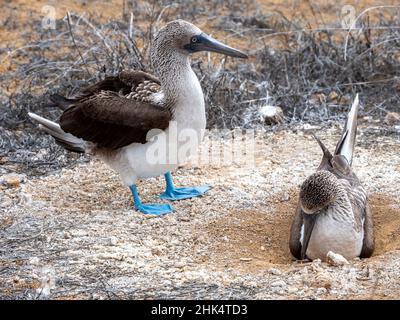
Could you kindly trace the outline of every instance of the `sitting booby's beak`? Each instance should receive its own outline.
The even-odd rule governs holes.
[[[190,42],[183,47],[191,53],[202,51],[209,51],[227,55],[230,56],[240,58],[248,58],[248,55],[239,50],[235,49],[220,42],[216,40],[204,33],[191,37]]]
[[[306,255],[307,250],[310,238],[316,221],[318,216],[317,214],[303,214],[304,224],[303,237],[303,241],[301,249],[301,260],[305,260],[307,258]]]

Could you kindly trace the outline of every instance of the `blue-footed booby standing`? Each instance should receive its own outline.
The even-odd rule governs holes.
[[[72,98],[67,98],[57,95],[52,96],[52,101],[64,110],[58,124],[29,112],[30,117],[39,123],[42,129],[54,137],[57,143],[69,150],[79,152],[89,152],[98,156],[119,173],[124,183],[130,187],[136,209],[146,214],[165,214],[174,210],[170,204],[143,204],[140,200],[136,185],[138,179],[158,176],[165,173],[166,189],[160,198],[172,200],[179,200],[202,195],[208,190],[209,186],[178,188],[174,186],[170,172],[178,167],[179,163],[183,161],[182,156],[172,161],[158,162],[150,159],[155,150],[178,150],[183,146],[187,151],[183,159],[193,155],[202,139],[206,123],[204,96],[198,79],[190,66],[190,54],[201,51],[210,51],[240,58],[247,58],[247,54],[223,44],[207,35],[191,23],[181,20],[177,20],[169,23],[160,30],[154,39],[150,52],[150,59],[156,76],[140,71],[124,71],[88,87]],[[173,135],[177,135],[178,139],[174,139]]]
[[[372,255],[374,248],[374,239],[372,214],[369,208],[367,193],[352,170],[351,166],[356,138],[357,124],[357,117],[359,102],[357,94],[348,116],[343,132],[333,155],[329,151],[321,141],[314,135],[323,152],[323,158],[316,172],[307,178],[302,184],[297,208],[291,228],[289,244],[291,252],[296,259],[318,259],[325,260],[328,252],[332,251],[350,259],[357,257],[366,258]]]

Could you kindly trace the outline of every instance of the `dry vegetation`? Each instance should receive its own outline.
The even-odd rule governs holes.
[[[339,3],[324,3],[305,1],[293,1],[291,8],[265,1],[242,1],[215,1],[200,3],[196,1],[170,2],[166,1],[140,2],[135,6],[129,1],[113,5],[106,2],[102,5],[76,1],[62,3],[56,7],[57,18],[55,30],[42,28],[43,14],[40,10],[43,4],[37,1],[31,9],[29,1],[4,5],[2,16],[2,37],[15,40],[4,41],[0,48],[2,65],[0,99],[0,152],[11,156],[7,161],[17,161],[27,169],[46,171],[44,167],[59,168],[70,163],[66,154],[53,144],[52,140],[40,134],[25,117],[28,110],[56,119],[61,111],[48,106],[47,96],[55,92],[69,95],[75,93],[84,81],[92,82],[126,68],[149,68],[147,54],[153,34],[164,22],[177,18],[188,19],[227,42],[251,53],[252,59],[246,62],[228,59],[215,55],[200,54],[195,57],[193,66],[202,82],[207,104],[208,127],[263,127],[257,109],[266,104],[281,106],[286,117],[286,126],[298,122],[326,122],[341,118],[355,92],[360,92],[363,107],[362,114],[382,119],[388,111],[394,111],[399,105],[399,50],[400,42],[399,9],[390,7],[370,10],[357,20],[357,30],[348,34],[346,30],[342,30],[339,18],[341,7]],[[364,2],[357,6],[358,13],[368,6],[383,4],[379,2]],[[44,147],[52,151],[39,160],[34,156]],[[71,11],[69,18],[65,15],[66,8]]]
[[[18,0],[11,3],[3,1],[0,23],[0,178],[9,172],[23,174],[22,183],[0,185],[0,298],[292,298],[398,298],[400,266],[400,209],[398,185],[400,181],[399,142],[400,123],[385,120],[388,112],[398,112],[400,103],[400,8],[391,7],[371,9],[357,21],[357,29],[350,33],[340,28],[340,10],[345,1],[289,1],[290,6],[277,0],[203,1],[93,1],[75,0],[56,2],[56,30],[43,30],[41,25],[43,1]],[[188,19],[223,41],[251,53],[250,61],[239,61],[214,55],[200,54],[193,58],[193,67],[201,80],[206,99],[209,128],[259,128],[265,133],[259,138],[257,168],[222,167],[184,167],[175,174],[181,184],[209,183],[214,186],[212,192],[202,199],[193,199],[176,204],[177,213],[158,219],[148,218],[133,211],[129,192],[105,166],[84,156],[67,153],[35,128],[26,115],[30,110],[55,120],[61,112],[47,103],[51,93],[74,94],[84,81],[93,82],[125,68],[151,69],[146,55],[154,34],[165,22],[177,18]],[[377,223],[377,249],[375,257],[340,268],[317,263],[303,265],[292,262],[287,247],[287,234],[299,184],[315,167],[320,156],[318,146],[303,131],[312,125],[322,129],[329,144],[333,145],[339,134],[338,127],[355,92],[360,93],[362,126],[355,163],[357,172],[370,192]],[[281,106],[285,115],[285,123],[268,127],[260,119],[258,109],[267,104]],[[153,201],[163,185],[162,179],[151,179],[139,184],[145,200]],[[397,5],[394,1],[358,1],[353,3],[358,13],[369,7]],[[305,150],[313,150],[313,154],[304,156]]]

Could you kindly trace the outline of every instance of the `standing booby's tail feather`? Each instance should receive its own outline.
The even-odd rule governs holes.
[[[335,155],[341,155],[345,157],[348,161],[350,166],[352,163],[353,153],[356,139],[357,127],[357,118],[359,103],[358,93],[355,98],[350,111],[348,115],[346,123],[344,127],[342,135],[336,147]]]
[[[41,129],[42,129],[53,137],[59,145],[63,146],[67,150],[76,152],[81,153],[85,152],[84,144],[83,140],[76,137],[69,133],[64,132],[58,124],[54,122],[39,116],[39,115],[32,113],[28,113],[29,117],[38,122]]]

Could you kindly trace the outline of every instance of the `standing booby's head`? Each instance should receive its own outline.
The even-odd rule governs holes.
[[[206,34],[200,29],[194,25],[184,20],[175,20],[164,26],[157,34],[152,45],[151,52],[151,61],[156,73],[158,67],[168,61],[162,58],[172,59],[171,57],[187,59],[190,54],[202,51],[209,51],[240,58],[247,58],[248,56],[244,53],[238,50],[228,46],[214,39]]]

